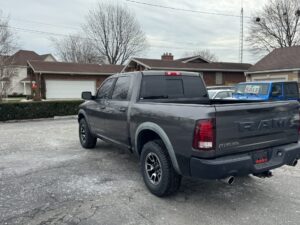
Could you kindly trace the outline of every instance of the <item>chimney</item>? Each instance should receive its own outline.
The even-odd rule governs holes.
[[[165,53],[161,56],[161,60],[166,61],[173,61],[174,57],[171,53]]]

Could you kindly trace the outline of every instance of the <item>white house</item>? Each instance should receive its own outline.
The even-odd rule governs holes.
[[[6,94],[9,95],[30,95],[31,93],[30,81],[28,79],[27,71],[28,67],[27,62],[29,60],[36,60],[43,61],[54,62],[57,60],[50,54],[40,55],[33,51],[21,50],[19,50],[14,54],[8,57],[7,58],[5,62],[6,68],[7,69],[11,69],[14,71],[15,75],[9,79],[9,81],[5,79],[1,81],[1,86],[3,87],[4,86],[4,82],[9,82],[9,87]]]

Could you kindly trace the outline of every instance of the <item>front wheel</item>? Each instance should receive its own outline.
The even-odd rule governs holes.
[[[181,182],[181,175],[177,174],[173,167],[172,163],[165,147],[161,140],[155,140],[149,142],[144,145],[142,150],[141,157],[141,168],[144,181],[146,185],[150,192],[157,196],[161,197],[173,194],[179,189]]]
[[[98,139],[94,137],[90,131],[87,123],[85,119],[84,118],[80,120],[79,125],[79,136],[80,142],[82,146],[82,147],[87,148],[94,148],[96,144],[97,140]]]

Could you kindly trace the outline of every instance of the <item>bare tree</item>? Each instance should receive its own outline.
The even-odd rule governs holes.
[[[271,52],[274,48],[287,47],[292,46],[300,44],[300,27],[299,23],[300,11],[300,0],[271,0],[263,7],[262,11],[258,12],[256,17],[251,23],[247,40],[253,50],[260,51],[266,51]]]
[[[104,55],[99,55],[99,52],[95,51],[95,49],[93,45],[89,39],[82,36],[84,35],[71,35],[61,40],[59,39],[52,39],[52,41],[56,50],[56,52],[59,58],[63,61],[69,62],[84,63],[103,63],[105,59]]]
[[[208,49],[204,49],[202,50],[197,50],[189,52],[184,53],[184,57],[197,56],[199,56],[209,61],[213,62],[217,62],[218,60],[218,58],[215,53],[214,53]]]
[[[9,25],[9,18],[4,16],[1,10],[0,13],[0,103],[2,100],[4,95],[5,97],[10,86],[11,80],[15,74],[15,69],[12,67],[10,65],[9,55],[16,49],[15,34],[10,30]]]
[[[84,28],[88,37],[92,42],[95,50],[99,52],[99,55],[104,55],[110,64],[123,64],[131,57],[137,55],[143,51],[144,51],[147,46],[146,38],[134,14],[126,6],[115,3],[110,3],[100,2],[95,8],[90,10]]]

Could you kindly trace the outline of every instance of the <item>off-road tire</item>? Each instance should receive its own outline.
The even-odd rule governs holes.
[[[89,129],[88,125],[85,119],[83,118],[82,118],[79,123],[79,139],[82,147],[85,148],[90,149],[95,147],[97,142],[97,138],[93,136]]]
[[[153,140],[155,141],[150,141],[145,144],[142,149],[140,160],[141,164],[141,170],[144,181],[146,185],[150,192],[159,197],[171,195],[175,193],[179,189],[181,182],[181,177],[174,169],[166,148],[161,140]],[[147,175],[146,164],[147,157],[151,153],[158,157],[159,161],[161,165],[162,174],[159,183],[155,184],[151,182],[151,178]]]

